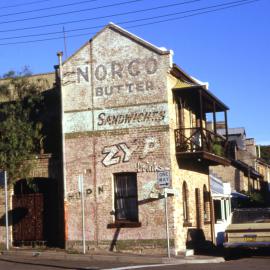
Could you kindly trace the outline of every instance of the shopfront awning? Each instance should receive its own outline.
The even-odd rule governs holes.
[[[224,189],[222,180],[217,177],[213,175],[210,175],[210,188],[212,195],[220,195],[224,194]]]
[[[250,198],[246,195],[242,193],[236,192],[238,191],[233,191],[231,194],[233,199],[234,198],[243,199],[247,199]]]

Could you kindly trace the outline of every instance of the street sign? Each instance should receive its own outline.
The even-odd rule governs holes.
[[[171,186],[170,175],[170,171],[166,170],[168,171],[158,171],[157,174],[157,182],[159,186],[159,188],[163,188],[164,190],[164,202],[166,226],[166,230],[167,246],[167,250],[168,258],[170,258],[170,242],[169,229],[168,210],[168,205],[167,196],[168,192],[165,191]],[[171,188],[170,190],[172,190]]]
[[[179,192],[175,189],[167,188],[165,189],[165,193],[176,196],[177,198],[179,196]]]
[[[158,171],[157,174],[157,181],[160,189],[161,188],[166,188],[170,187],[170,171]]]

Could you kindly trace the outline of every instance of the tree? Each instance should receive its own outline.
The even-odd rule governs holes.
[[[8,172],[9,185],[21,178],[28,178],[31,170],[34,164],[36,154],[39,153],[43,136],[41,132],[42,125],[38,120],[38,114],[43,105],[43,98],[41,93],[47,84],[45,80],[37,79],[35,80],[27,75],[31,74],[27,68],[22,72],[18,73],[11,71],[3,75],[4,80],[0,80],[0,169]]]
[[[267,146],[260,146],[261,152],[261,158],[265,160],[266,162],[270,163],[270,147],[269,145]]]
[[[248,196],[248,198],[240,201],[238,205],[238,207],[242,208],[259,207],[265,207],[267,206],[267,202],[262,193],[263,192],[257,191],[245,191],[243,190],[240,192]]]

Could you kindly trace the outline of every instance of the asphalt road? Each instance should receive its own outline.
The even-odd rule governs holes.
[[[123,270],[130,269],[153,270],[164,270],[162,269],[171,270],[213,270],[266,270],[270,270],[270,253],[269,256],[255,256],[247,258],[244,257],[222,263],[216,264],[197,264],[175,265],[169,265],[151,264],[151,265],[116,263],[105,262],[95,261],[88,262],[72,261],[50,260],[41,259],[37,257],[27,258],[20,258],[13,256],[6,256],[4,255],[0,256],[0,270],[59,270],[63,269],[78,270],[97,270],[106,269]]]

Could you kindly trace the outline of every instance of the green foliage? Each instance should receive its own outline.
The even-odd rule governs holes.
[[[224,149],[222,145],[222,143],[219,138],[215,138],[213,141],[212,146],[212,150],[214,154],[220,156],[224,156]]]
[[[240,192],[248,196],[249,198],[240,202],[241,205],[238,207],[265,207],[267,204],[264,197],[262,193],[258,191],[242,191]]]
[[[265,160],[266,162],[270,163],[270,145],[266,146],[260,146],[261,154],[261,158]]]
[[[220,144],[216,143],[215,142],[212,146],[213,153],[216,155],[220,156],[224,156],[224,152],[223,148]]]
[[[37,122],[37,116],[39,111],[43,104],[43,99],[41,93],[41,91],[47,83],[43,80],[32,80],[27,77],[29,74],[29,70],[25,69],[22,73],[9,72],[2,77],[9,78],[0,82],[0,97],[2,102],[0,104],[0,169],[8,172],[9,185],[20,178],[27,178],[33,165],[33,160],[35,160],[35,156],[40,150],[40,143],[43,139],[41,131],[42,127],[41,123]]]
[[[33,75],[32,74],[32,73],[29,68],[28,66],[25,66],[22,70],[21,72],[16,72],[13,70],[11,70],[2,75],[2,78],[0,75],[0,78],[6,79],[9,78],[24,77]]]

